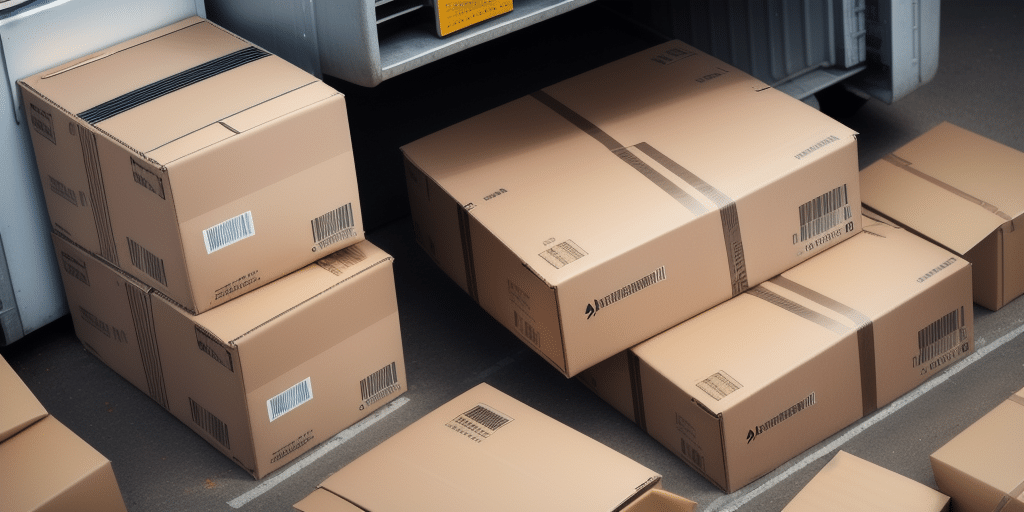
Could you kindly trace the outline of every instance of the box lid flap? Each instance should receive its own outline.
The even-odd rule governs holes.
[[[890,217],[957,253],[964,254],[1001,226],[1024,215],[1024,172],[1024,154],[1001,144],[948,123],[942,123],[888,156],[862,170],[862,199],[865,205]]]
[[[621,512],[695,512],[697,504],[690,500],[676,495],[662,489],[651,489],[636,500],[623,508]]]
[[[483,383],[435,410],[328,478],[320,486],[366,510],[377,512],[447,512],[453,510],[486,510],[493,512],[532,510],[587,511],[615,511],[634,496],[659,482],[659,475],[622,455]],[[402,482],[403,493],[393,492],[392,482]]]
[[[0,443],[6,440],[47,415],[46,411],[42,405],[27,386],[4,359],[0,357],[0,412]]]

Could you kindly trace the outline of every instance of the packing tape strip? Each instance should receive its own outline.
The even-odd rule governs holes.
[[[774,284],[845,316],[854,322],[857,335],[860,364],[863,414],[866,415],[877,410],[877,372],[875,360],[875,344],[873,328],[873,324],[870,318],[853,308],[782,276],[778,276],[768,281]]]
[[[904,170],[956,195],[974,203],[982,207],[1003,219],[1011,222],[1014,219],[994,205],[954,187],[913,167],[911,162],[901,158],[894,154],[889,154],[882,158],[891,164]]]
[[[1002,512],[1012,501],[1024,502],[1024,479],[1021,483],[1007,494],[1003,496],[1001,500],[993,510],[993,512]]]
[[[722,222],[733,297],[749,289],[742,239],[734,200],[730,198],[646,143],[642,142],[633,147],[647,155],[701,193],[718,207]],[[699,215],[708,211],[701,203],[649,165],[644,162],[608,133],[544,91],[536,91],[531,95],[537,100],[598,141],[610,151],[647,178],[695,215]]]

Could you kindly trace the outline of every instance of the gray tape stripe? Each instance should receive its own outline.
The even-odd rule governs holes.
[[[562,103],[552,97],[544,91],[537,91],[531,94],[536,99],[598,141],[611,151],[616,151],[624,146],[597,126]]]
[[[950,185],[913,167],[910,162],[893,154],[889,154],[882,159],[895,166],[905,170],[916,176],[921,178],[939,187],[976,204],[1005,220],[1012,222],[1013,218],[995,206],[981,199],[969,194]]]
[[[858,349],[860,361],[862,396],[862,402],[864,414],[869,414],[877,409],[877,372],[875,360],[875,344],[872,321],[867,316],[853,308],[782,276],[778,276],[768,281],[774,284],[797,294],[845,316],[857,324]]]
[[[645,142],[640,142],[636,147],[667,169],[696,189],[703,195],[716,204],[719,208],[723,208],[735,202],[723,193],[687,169]]]
[[[747,291],[746,293],[770,303],[839,334],[844,334],[852,330],[843,324],[819,313],[809,309],[802,305],[768,290],[761,286],[757,286]]]
[[[475,302],[479,302],[479,298],[475,268],[475,264],[472,244],[470,220],[468,211],[460,205],[456,205],[458,225],[462,244],[463,257],[466,275],[467,287],[467,292]]]
[[[696,199],[651,167],[641,160],[627,148],[621,148],[612,151],[613,153],[667,193],[696,216],[707,212],[709,210]]]

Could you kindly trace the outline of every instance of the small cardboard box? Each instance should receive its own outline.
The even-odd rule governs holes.
[[[418,241],[435,262],[489,313],[568,377],[774,276],[861,230],[856,138],[854,132],[812,108],[679,41],[665,43],[546,88],[404,146],[410,204]]]
[[[47,413],[43,407],[6,361],[0,358],[0,469],[0,510],[7,512],[24,512],[70,510],[85,512],[125,512],[126,508],[109,461],[65,426]]]
[[[954,510],[965,512],[1024,512],[1024,389],[1022,389],[966,429],[931,455],[930,459],[938,489],[952,498]]]
[[[301,512],[408,512],[446,512],[454,510],[483,510],[497,512],[556,510],[562,512],[603,512],[694,511],[695,503],[668,493],[650,493],[660,487],[660,476],[649,469],[485,384],[481,384],[443,405],[330,476],[311,495],[294,506]],[[671,508],[654,508],[662,503]],[[394,492],[397,484],[402,492]]]
[[[733,492],[867,414],[888,403],[974,350],[970,263],[902,229],[865,217],[863,233],[746,292],[584,372],[579,379],[691,466],[727,492]]]
[[[882,512],[949,512],[949,497],[923,484],[840,450],[833,458],[784,508],[782,512],[859,512],[863,511]]]
[[[154,287],[193,313],[200,313],[269,282],[363,238],[361,215],[344,97],[314,77],[201,18],[192,18],[19,81],[52,228],[82,247]]]
[[[864,206],[893,220],[970,261],[974,269],[974,302],[991,310],[997,310],[1024,293],[1024,159],[1024,153],[948,123],[944,122],[865,169],[861,174]]]
[[[55,233],[53,237],[77,337],[100,359],[258,479],[359,420],[407,389],[391,257],[366,241],[337,252],[250,293],[194,317],[152,289],[98,259]]]

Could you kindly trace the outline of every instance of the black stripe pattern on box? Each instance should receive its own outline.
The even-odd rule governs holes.
[[[80,113],[78,117],[90,124],[96,124],[139,106],[194,84],[270,55],[264,50],[251,46],[207,62],[144,86],[98,105]]]

